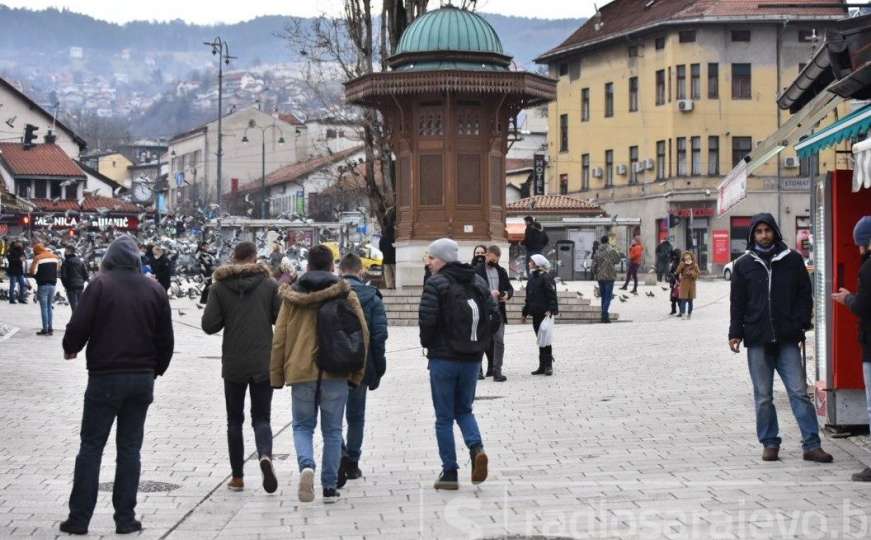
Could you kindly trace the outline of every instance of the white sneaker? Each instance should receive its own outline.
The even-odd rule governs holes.
[[[301,471],[298,492],[299,502],[312,502],[314,499],[314,470],[310,468],[305,468]]]

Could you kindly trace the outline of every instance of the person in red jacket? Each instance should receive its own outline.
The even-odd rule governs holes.
[[[633,279],[634,283],[632,293],[637,295],[638,277],[638,270],[643,262],[644,252],[644,248],[641,242],[640,236],[636,234],[632,245],[629,250],[629,264],[626,275],[626,281],[620,290],[627,290],[630,279]]]

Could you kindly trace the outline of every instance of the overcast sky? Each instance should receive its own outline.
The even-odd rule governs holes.
[[[65,8],[101,19],[121,23],[137,20],[169,20],[180,19],[196,24],[233,23],[250,19],[262,15],[286,15],[309,16],[318,15],[325,11],[334,15],[340,13],[342,0],[148,0],[144,1],[118,0],[2,0],[3,4],[13,7],[26,7],[32,9],[43,9],[48,7]],[[594,0],[479,0],[477,8],[481,11],[510,15],[544,18],[566,18],[590,16],[594,10]],[[437,8],[442,0],[430,0],[430,9]],[[610,0],[598,0],[600,6]]]

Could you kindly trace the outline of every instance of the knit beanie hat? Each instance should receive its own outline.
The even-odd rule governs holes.
[[[456,262],[458,259],[458,244],[453,240],[449,238],[441,238],[431,243],[428,250],[430,256],[434,258],[439,259],[447,263]]]
[[[858,246],[868,247],[871,243],[871,216],[863,216],[856,224],[853,232],[854,242]]]

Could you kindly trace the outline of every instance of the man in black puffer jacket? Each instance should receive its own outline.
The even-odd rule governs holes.
[[[84,263],[76,254],[74,245],[69,245],[65,247],[65,257],[61,269],[61,274],[60,278],[68,297],[69,303],[72,311],[75,311],[81,297],[84,288],[89,279],[88,271]]]
[[[471,480],[476,484],[486,480],[488,459],[484,452],[481,435],[472,409],[482,356],[501,320],[497,304],[485,280],[469,265],[458,262],[458,244],[451,239],[443,238],[431,243],[428,252],[428,266],[433,274],[425,283],[419,307],[420,344],[427,349],[432,396],[436,418],[435,430],[442,464],[442,472],[435,484],[436,489],[458,490],[457,463],[453,432],[454,421],[459,425],[466,445],[470,451],[472,467]]]
[[[738,354],[742,340],[747,349],[748,363],[753,386],[756,412],[757,436],[764,448],[762,460],[777,461],[781,440],[778,434],[778,424],[773,399],[773,378],[775,370],[779,373],[788,394],[792,410],[802,433],[803,459],[827,464],[833,457],[822,449],[815,409],[807,394],[806,377],[802,370],[799,343],[804,341],[805,331],[811,328],[813,300],[810,280],[802,257],[785,245],[775,219],[768,213],[753,216],[748,239],[748,251],[735,262],[731,282],[731,316],[729,332],[729,344],[732,351]]]

